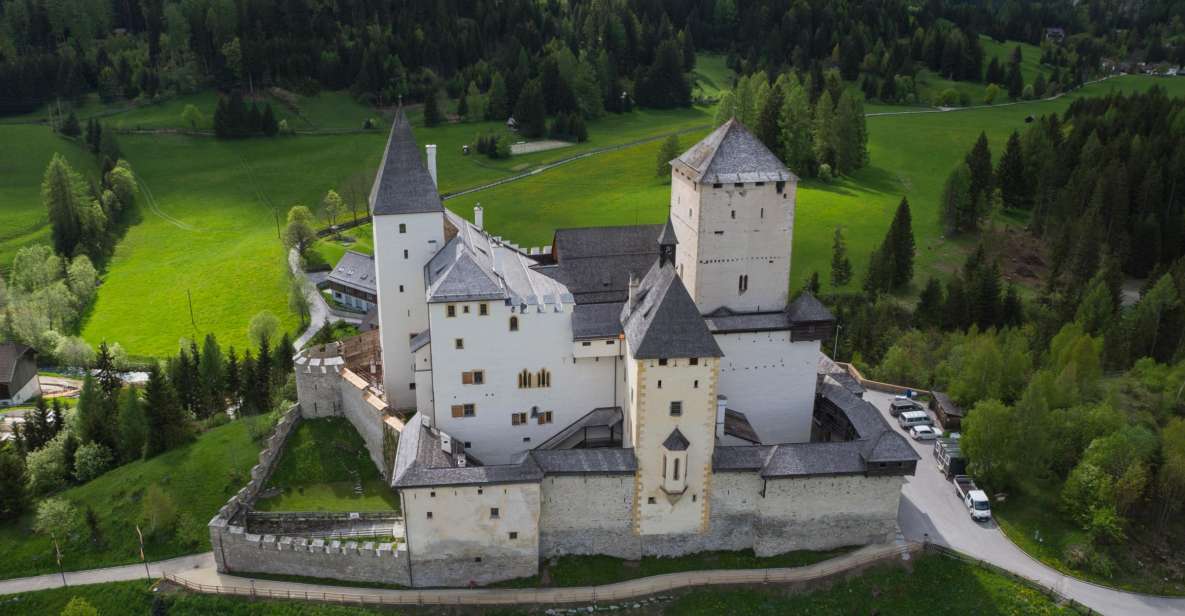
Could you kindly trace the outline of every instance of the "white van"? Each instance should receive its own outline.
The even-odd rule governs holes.
[[[917,425],[933,425],[933,421],[925,411],[909,411],[900,413],[897,418],[900,427],[906,430]]]

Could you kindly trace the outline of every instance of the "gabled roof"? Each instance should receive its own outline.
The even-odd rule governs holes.
[[[443,271],[433,278],[428,293],[428,302],[442,302],[505,298],[506,294],[497,276],[475,261],[471,253],[462,247],[457,245],[458,253],[454,261]]]
[[[809,292],[803,291],[787,308],[787,313],[790,319],[795,323],[834,321],[835,317],[822,303]]]
[[[353,251],[346,251],[329,275],[329,280],[373,294],[377,292],[377,288],[375,272],[375,263],[372,256]]]
[[[679,429],[675,428],[663,442],[662,447],[670,451],[686,451],[689,446],[689,442]]]
[[[675,159],[671,163],[684,165],[690,170],[692,179],[701,183],[720,183],[770,181],[788,181],[795,177],[774,154],[736,119],[732,118],[723,124],[704,139]]]
[[[678,239],[669,216],[666,222],[662,229],[657,241],[659,245],[678,245]]]
[[[623,306],[621,316],[625,334],[633,357],[640,359],[680,357],[721,357],[723,354],[682,282],[676,274],[673,264],[660,265],[656,262],[640,283],[634,307],[627,301]]]
[[[0,383],[11,383],[17,366],[21,359],[28,353],[31,358],[33,354],[31,348],[17,343],[0,343]]]
[[[387,146],[371,191],[369,200],[371,213],[376,216],[400,214],[443,212],[443,206],[437,188],[422,159],[413,135],[410,123],[401,107],[393,123]]]

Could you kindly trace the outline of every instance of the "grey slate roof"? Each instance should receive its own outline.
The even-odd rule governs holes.
[[[936,391],[931,392],[936,404],[940,406],[943,410],[944,414],[955,417],[964,417],[965,413],[964,409],[955,403],[946,392]]]
[[[678,241],[676,233],[673,228],[673,225],[669,217],[662,229],[657,241],[658,245],[665,245],[670,244],[677,245]]]
[[[793,322],[800,323],[834,321],[835,317],[822,303],[810,293],[804,291],[786,307],[789,317]]]
[[[609,303],[577,304],[572,314],[572,324],[573,336],[575,340],[598,338],[617,338],[623,331],[620,319],[623,304],[619,302]]]
[[[905,438],[888,424],[880,412],[868,401],[858,397],[843,387],[824,382],[817,392],[843,411],[858,434],[859,439],[848,443],[861,443],[860,454],[867,463],[908,461],[920,459]]]
[[[725,471],[757,471],[765,466],[775,446],[758,445],[754,446],[740,446],[728,447],[717,445],[713,453],[713,470],[718,472]]]
[[[542,479],[543,473],[533,458],[526,456],[520,463],[488,466],[458,465],[457,457],[464,454],[458,443],[454,440],[451,455],[443,452],[439,433],[424,426],[422,414],[417,413],[406,424],[401,435],[392,476],[392,487],[397,489],[408,488],[459,485],[475,485],[509,483],[535,483]]]
[[[663,229],[663,225],[637,225],[633,226],[577,228],[557,230],[554,237],[553,253],[556,263],[536,266],[535,270],[548,276],[565,285],[575,297],[577,303],[620,302],[626,298],[630,272],[640,277],[647,272],[658,256],[658,238]]]
[[[414,353],[426,345],[430,343],[431,340],[430,329],[426,329],[409,340],[410,352]]]
[[[610,429],[621,424],[624,420],[621,407],[601,407],[592,410],[537,446],[536,451],[555,449],[572,437],[586,428],[600,427]]]
[[[721,308],[703,317],[711,333],[753,332],[762,331],[782,331],[790,329],[793,324],[786,311],[751,313],[734,313],[725,308]]]
[[[744,413],[730,409],[725,409],[724,430],[725,434],[756,444],[760,443],[760,438]]]
[[[385,215],[442,212],[443,206],[436,187],[420,155],[409,121],[401,108],[396,115],[382,160],[369,197],[371,214],[378,216]]]
[[[794,176],[777,157],[736,119],[732,118],[670,163],[685,165],[694,180],[701,183],[723,183],[769,181],[789,181]]]
[[[353,251],[346,251],[329,275],[328,279],[350,287],[372,294],[377,293],[377,283],[375,273],[375,263],[372,256]]]
[[[761,471],[761,475],[768,478],[777,477],[808,476],[861,473],[865,471],[865,465],[860,454],[859,441],[849,442],[828,442],[785,444],[776,446],[767,464]]]
[[[669,451],[686,451],[689,446],[689,442],[679,429],[675,428],[664,441],[662,446]]]
[[[720,357],[724,355],[707,327],[694,302],[676,274],[673,264],[660,265],[656,262],[640,283],[636,305],[631,307],[628,302],[623,305],[621,319],[624,325],[624,332],[634,357],[641,359],[680,357]]]
[[[12,382],[17,365],[25,354],[32,352],[31,348],[17,343],[6,342],[8,343],[0,343],[0,383],[8,384]]]
[[[561,474],[633,474],[636,470],[636,460],[632,449],[612,448],[597,448],[593,449],[533,450],[530,455],[546,475]]]
[[[428,302],[447,302],[488,299],[504,299],[506,296],[500,281],[496,275],[475,261],[470,251],[465,250],[458,239],[454,237],[441,252],[456,249],[457,254],[455,260],[437,276],[433,278],[428,293]]]

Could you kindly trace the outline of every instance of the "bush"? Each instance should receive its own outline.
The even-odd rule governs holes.
[[[69,476],[65,461],[64,444],[67,431],[63,432],[39,449],[29,454],[26,459],[26,469],[27,485],[32,494],[46,494],[63,488],[67,483]]]
[[[204,430],[211,430],[227,424],[230,422],[230,418],[225,412],[220,412],[213,415],[204,421]]]
[[[177,538],[183,545],[191,549],[198,549],[204,546],[209,536],[209,532],[206,523],[200,521],[188,512],[180,514],[177,524]]]
[[[99,611],[83,598],[74,596],[61,612],[61,616],[99,616]]]
[[[43,500],[38,506],[34,521],[33,530],[38,533],[46,535],[53,535],[62,540],[70,542],[80,539],[83,535],[84,525],[84,520],[78,509],[66,499],[58,497]]]
[[[172,497],[157,485],[151,485],[143,498],[140,519],[141,528],[145,535],[154,538],[160,538],[171,534],[176,528],[178,517],[178,508]]]
[[[101,475],[110,468],[113,460],[112,452],[106,447],[99,443],[91,442],[80,446],[76,452],[74,474],[77,481],[85,483]]]
[[[948,88],[941,93],[937,101],[939,106],[949,107],[956,106],[960,99],[959,92],[952,88]]]
[[[819,166],[818,173],[818,178],[822,181],[826,183],[832,182],[834,178],[831,166],[827,163],[824,163]]]

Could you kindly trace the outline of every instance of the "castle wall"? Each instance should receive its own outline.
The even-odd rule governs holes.
[[[571,325],[573,304],[529,306],[524,311],[500,301],[436,303],[429,305],[432,332],[431,343],[434,425],[467,445],[468,452],[485,464],[506,464],[514,460],[596,408],[616,406],[615,391],[620,389],[616,376],[622,362],[614,357],[574,358]],[[519,388],[519,373],[525,369],[533,376],[545,368],[550,374],[551,386]],[[453,417],[453,405],[474,404],[474,416]],[[463,382],[463,373],[478,370],[484,372],[482,384]],[[541,424],[531,409],[552,413],[552,422]],[[526,412],[526,423],[513,424],[512,414]],[[517,318],[518,331],[510,331],[510,318]],[[455,316],[447,317],[447,306],[454,306]],[[464,349],[456,349],[456,339],[462,340]],[[488,314],[479,313],[484,303]]]
[[[897,529],[896,522],[903,476],[854,476],[850,475],[777,479],[767,482],[765,498],[758,501],[754,548],[758,556],[772,555],[792,550],[821,550],[850,545],[885,542],[892,539]]]
[[[719,393],[728,397],[728,408],[744,413],[764,444],[796,443],[810,441],[820,341],[791,342],[790,331],[720,334],[714,336],[725,356],[720,360]]]
[[[220,564],[219,571],[229,573],[261,573],[366,582],[372,582],[410,586],[409,558],[404,544],[382,543],[311,539],[250,534],[241,526],[225,526],[211,530],[213,550]]]
[[[638,559],[641,555],[641,543],[633,531],[634,474],[622,475],[563,475],[546,477],[541,484],[540,557],[545,558],[568,554],[603,554],[625,559]]]
[[[470,583],[485,584],[537,574],[539,557],[540,485],[536,483],[403,489],[401,495],[412,568],[412,582],[416,587],[463,586]]]

